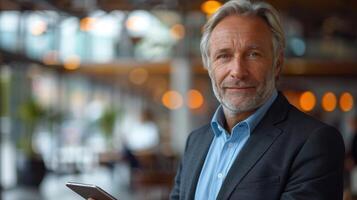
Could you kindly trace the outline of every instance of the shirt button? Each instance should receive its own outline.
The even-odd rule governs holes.
[[[218,176],[217,176],[219,179],[223,178],[223,174],[222,173],[218,173]]]
[[[235,145],[233,143],[229,143],[228,146],[230,148],[231,148]]]

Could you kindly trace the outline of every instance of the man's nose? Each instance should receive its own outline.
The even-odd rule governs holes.
[[[235,56],[233,60],[230,67],[230,76],[233,78],[240,79],[244,79],[248,74],[247,67],[242,58],[239,57],[241,56]]]

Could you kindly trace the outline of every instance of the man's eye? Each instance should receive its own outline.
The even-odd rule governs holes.
[[[248,55],[248,57],[255,58],[259,56],[260,54],[257,52],[252,51],[254,52],[249,52]]]
[[[231,57],[231,55],[229,54],[221,54],[217,56],[217,59],[227,59]]]

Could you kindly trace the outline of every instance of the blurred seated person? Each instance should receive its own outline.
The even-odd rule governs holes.
[[[139,120],[132,120],[128,119],[124,124],[123,137],[123,153],[124,157],[128,162],[132,169],[144,168],[149,165],[152,166],[151,162],[153,162],[153,158],[158,148],[159,142],[159,131],[158,127],[154,121],[152,113],[146,109],[141,113]]]
[[[152,113],[148,110],[144,110],[138,122],[129,125],[124,134],[124,146],[130,151],[134,154],[141,154],[150,153],[154,152],[157,148],[159,144],[159,131],[157,126],[153,119]]]

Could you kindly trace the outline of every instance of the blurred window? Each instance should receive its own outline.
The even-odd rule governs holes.
[[[95,20],[93,24],[93,29],[89,30],[92,40],[92,56],[91,58],[98,62],[108,62],[115,59],[116,55],[116,47],[121,36],[123,25],[124,18],[125,16],[123,12],[118,11],[114,11],[109,14],[103,14],[97,17],[94,13],[93,17]]]
[[[76,34],[79,27],[79,21],[77,18],[73,17],[68,17],[61,22],[60,33],[62,39],[60,39],[60,43],[59,47],[60,57],[65,59],[66,58],[76,54],[76,47],[77,37],[76,39],[77,34]]]
[[[26,27],[25,38],[22,38],[25,40],[26,54],[33,58],[42,59],[42,55],[44,55],[47,51],[51,49],[51,42],[53,34],[54,33],[49,30],[49,24],[50,26],[48,19],[50,18],[44,13],[37,12],[33,12],[29,14],[27,18],[23,19],[24,20],[25,20]]]
[[[19,23],[20,17],[20,12],[16,11],[2,11],[0,14],[0,45],[1,47],[10,51],[15,51],[16,49],[16,43],[18,32]]]

